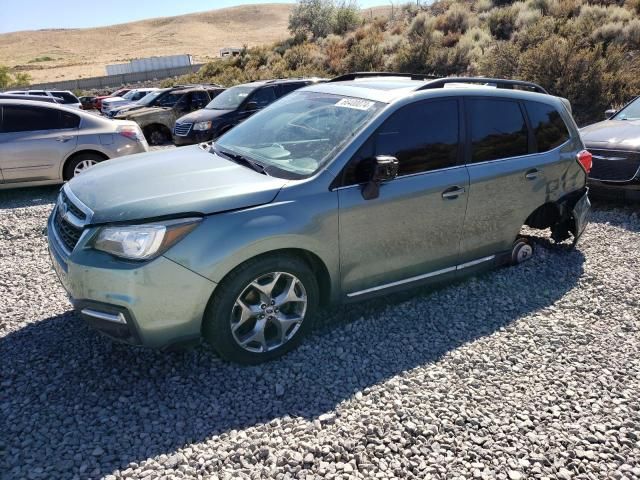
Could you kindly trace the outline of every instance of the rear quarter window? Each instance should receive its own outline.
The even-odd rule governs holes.
[[[538,102],[526,101],[525,105],[537,147],[537,152],[545,152],[553,149],[567,141],[570,137],[568,129],[564,121],[559,113],[553,106]]]

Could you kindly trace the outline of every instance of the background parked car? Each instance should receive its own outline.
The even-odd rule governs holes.
[[[223,87],[205,86],[182,86],[162,91],[152,98],[148,106],[141,106],[137,104],[116,115],[116,117],[135,121],[142,129],[149,144],[158,145],[170,141],[176,119],[186,114],[203,108],[217,95],[224,91]],[[149,94],[149,98],[157,92]]]
[[[101,161],[134,153],[147,151],[148,147],[139,127],[132,122],[110,120],[94,114],[51,103],[22,100],[0,100],[0,188],[51,184],[60,183],[71,178]]]
[[[81,108],[84,110],[94,110],[95,108],[96,100],[97,96],[82,96],[78,98],[81,104]]]
[[[0,100],[18,100],[33,101],[49,103],[57,104],[61,104],[61,99],[53,97],[45,96],[32,96],[20,94],[12,94],[2,93],[0,96]]]
[[[101,113],[111,118],[119,111],[121,107],[132,105],[141,100],[150,93],[159,90],[158,88],[142,88],[131,90],[121,97],[111,97],[104,99],[101,104]]]
[[[173,142],[177,145],[186,145],[198,143],[215,139],[239,123],[283,96],[302,87],[323,81],[317,78],[309,79],[284,79],[260,81],[234,86],[215,98],[202,110],[185,115],[177,120],[173,132]]]
[[[81,104],[79,100],[73,93],[69,91],[51,90],[13,90],[6,93],[19,95],[53,97],[61,100],[57,103],[65,104],[66,106],[81,109]]]
[[[99,110],[101,110],[101,105],[103,100],[107,98],[114,97],[120,97],[122,96],[131,90],[130,88],[122,88],[115,91],[108,95],[97,96],[96,99],[95,104],[95,108]]]
[[[640,201],[640,97],[638,97],[618,111],[612,110],[605,112],[607,120],[585,127],[581,130],[581,135],[586,146],[593,155],[593,167],[589,176],[589,184],[594,194],[619,200]]]

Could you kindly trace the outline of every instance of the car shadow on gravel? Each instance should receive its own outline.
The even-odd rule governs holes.
[[[60,189],[60,185],[40,187],[26,187],[7,190],[0,190],[0,209],[12,209],[30,207],[51,204],[55,202],[58,192]]]
[[[315,420],[361,391],[366,397],[371,387],[416,367],[432,364],[461,346],[504,328],[523,316],[549,307],[576,286],[583,272],[584,255],[578,250],[565,251],[539,247],[535,258],[519,267],[505,268],[437,290],[420,290],[324,311],[313,335],[297,350],[276,361],[257,367],[243,367],[222,361],[204,345],[187,351],[169,353],[118,345],[91,330],[71,312],[33,323],[0,339],[1,412],[6,422],[5,444],[8,473],[19,465],[29,465],[34,478],[52,478],[64,471],[66,478],[104,475],[150,457],[172,453],[191,442],[202,442],[213,436],[249,427],[270,428],[263,425],[286,415]]]

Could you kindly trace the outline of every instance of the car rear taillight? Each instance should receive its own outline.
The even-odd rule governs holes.
[[[138,126],[132,125],[126,125],[117,127],[117,133],[134,141],[141,142],[144,137],[141,131]]]
[[[589,151],[585,150],[581,150],[577,155],[577,159],[580,164],[588,175],[591,170],[593,161],[592,160],[592,155]]]

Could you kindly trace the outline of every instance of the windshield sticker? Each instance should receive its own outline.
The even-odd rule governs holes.
[[[359,99],[353,98],[344,98],[335,104],[335,106],[340,107],[349,108],[366,111],[370,109],[376,102]]]

